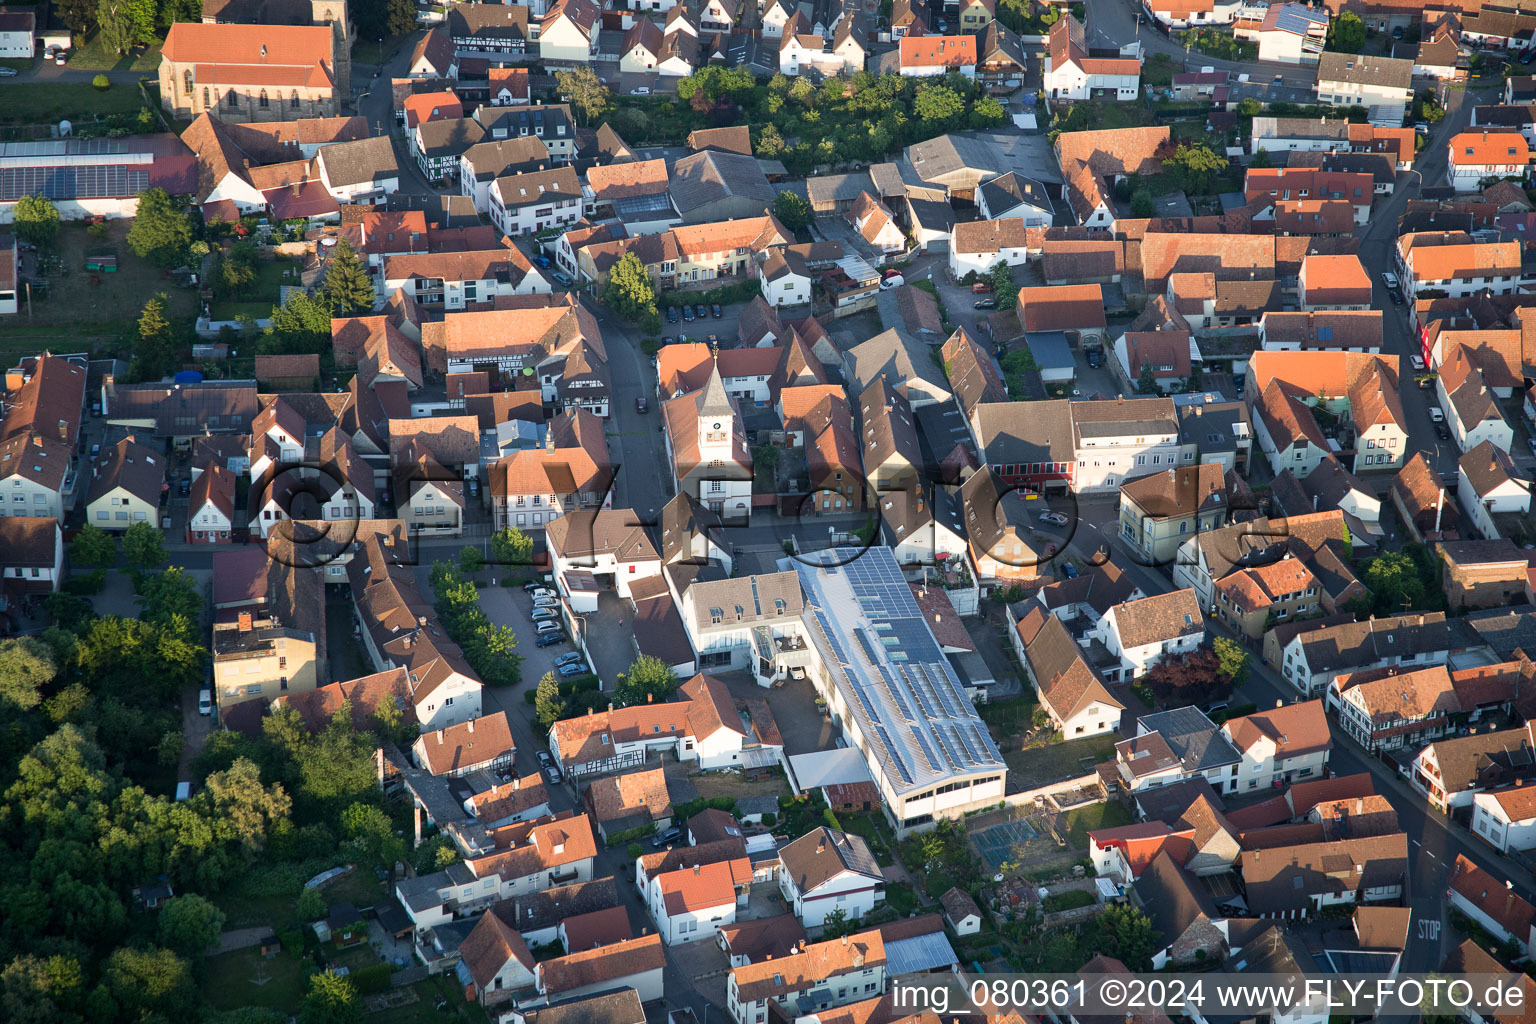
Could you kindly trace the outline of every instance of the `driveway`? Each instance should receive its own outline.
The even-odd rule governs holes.
[[[612,690],[618,675],[626,671],[637,655],[633,634],[634,625],[633,610],[628,600],[611,591],[602,591],[599,595],[599,610],[586,616],[586,647],[589,658],[602,683],[603,689]]]

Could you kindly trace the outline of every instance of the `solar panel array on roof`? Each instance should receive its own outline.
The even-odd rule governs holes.
[[[1307,8],[1292,4],[1286,4],[1277,15],[1275,24],[1277,29],[1304,35],[1313,23],[1325,22],[1327,16],[1321,12],[1312,12]]]
[[[28,166],[0,168],[0,201],[13,201],[28,195],[41,195],[50,199],[63,200],[79,198],[108,198],[135,195],[148,189],[150,180],[148,164],[135,167],[120,165],[85,165],[81,166]]]
[[[830,564],[798,566],[815,624],[812,634],[847,708],[889,777],[899,778],[901,789],[916,789],[961,775],[1000,771],[1004,763],[939,647],[889,549],[880,548],[852,556],[846,551],[828,552]],[[850,659],[848,649],[856,644],[859,656]]]

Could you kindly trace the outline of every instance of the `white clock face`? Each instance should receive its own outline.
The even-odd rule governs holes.
[[[717,423],[713,424],[713,430],[717,430],[721,429],[721,424],[717,422]]]

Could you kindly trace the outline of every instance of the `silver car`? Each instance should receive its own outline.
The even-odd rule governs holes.
[[[1039,514],[1039,519],[1044,522],[1058,526],[1063,526],[1067,525],[1068,521],[1067,517],[1063,514],[1051,511],[1044,511]]]

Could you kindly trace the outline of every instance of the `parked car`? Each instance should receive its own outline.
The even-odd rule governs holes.
[[[695,319],[695,315],[691,306],[685,305],[682,309],[682,319],[686,322],[692,323]]]
[[[557,271],[550,275],[552,280],[557,284],[565,288],[570,288],[574,286],[574,282],[572,278],[562,272]]]
[[[92,444],[90,454],[93,459],[100,455],[101,446],[98,442],[97,444]]]
[[[641,86],[631,90],[631,95],[639,97],[648,96],[650,95],[651,91],[648,87]]]
[[[1404,299],[1399,291],[1393,290],[1388,293],[1393,304],[1400,305],[1404,303]]]
[[[677,827],[673,827],[667,829],[656,836],[651,843],[652,847],[658,849],[675,842],[683,836],[682,829]]]
[[[1442,440],[1449,440],[1451,436],[1448,427],[1442,422],[1436,421],[1434,425],[1435,432],[1438,438]]]
[[[558,667],[565,665],[584,661],[583,655],[578,652],[569,652],[558,656],[554,660],[554,664]]]
[[[718,335],[714,333],[707,334],[706,340],[708,345],[713,348],[719,345],[720,340]]]
[[[198,710],[200,715],[207,716],[211,715],[213,706],[211,689],[207,687],[200,689],[198,699]]]
[[[547,257],[542,255],[536,255],[532,257],[532,262],[541,269],[551,269],[553,265],[551,260]]]
[[[697,305],[695,312],[698,319],[706,319],[709,315],[709,309],[703,304],[701,303]]]
[[[188,496],[190,492],[191,484],[190,478],[183,477],[178,482],[178,491],[181,496]]]
[[[899,274],[888,277],[881,281],[879,286],[881,290],[890,290],[901,286],[905,284],[904,277]]]
[[[534,599],[532,607],[535,611],[543,609],[558,610],[558,603],[557,599],[548,597]]]
[[[1414,370],[1419,371],[1423,371],[1426,367],[1425,362],[1421,356],[1417,355],[1410,355],[1410,362]]]
[[[1399,280],[1395,274],[1391,272],[1383,272],[1381,275],[1382,283],[1390,290],[1395,291],[1399,289]]]
[[[556,619],[546,619],[535,623],[535,631],[539,634],[555,633],[563,636],[563,625]]]
[[[526,588],[530,594],[534,599],[546,598],[553,599],[558,597],[557,593],[553,590],[540,584],[530,588]]]
[[[971,286],[971,290],[973,294],[980,294],[991,293],[993,290],[991,283],[984,281],[978,281]]]
[[[561,666],[557,670],[559,676],[568,679],[583,675],[588,674],[587,666],[583,663],[573,663]]]
[[[666,309],[666,317],[668,322],[674,324],[679,323],[679,316],[676,307],[668,306]]]
[[[1435,376],[1431,375],[1428,375],[1416,378],[1416,385],[1421,390],[1431,390],[1434,386]]]
[[[723,318],[723,312],[722,307],[718,304],[713,304],[711,307],[711,314],[714,319],[719,319]]]
[[[663,336],[661,340],[663,346],[668,346],[676,343],[676,339],[671,336]]]
[[[885,279],[902,276],[902,271],[896,268],[888,268],[882,273],[882,278]]]
[[[1080,574],[1076,567],[1069,563],[1063,563],[1062,567],[1062,574],[1065,579],[1076,579]]]
[[[547,782],[551,784],[558,784],[562,782],[563,778],[560,771],[557,767],[551,765],[545,767],[542,771]]]
[[[1429,416],[1431,420],[1437,423],[1444,423],[1444,413],[1438,406],[1431,406],[1428,411]]]
[[[531,613],[530,617],[533,622],[538,623],[558,620],[558,612],[550,607],[535,607]]]
[[[547,767],[552,766],[556,763],[554,757],[548,750],[538,750],[536,753],[537,759],[541,767]],[[560,655],[561,658],[571,657],[571,655]]]
[[[996,299],[983,299],[975,301],[974,308],[981,310],[994,310],[998,308],[998,303]]]
[[[16,76],[18,73],[16,69],[5,67],[0,69],[0,77],[7,77]]]
[[[68,55],[66,51],[60,50],[55,57],[55,64],[61,66],[65,65],[67,62]]]
[[[644,414],[648,412],[648,405],[646,397],[642,395],[636,396],[636,409],[638,413]]]
[[[1040,513],[1038,517],[1041,521],[1058,526],[1066,526],[1068,522],[1067,516],[1061,513],[1047,510]]]
[[[558,630],[546,631],[537,635],[536,646],[540,648],[566,643],[567,639],[562,632]]]

